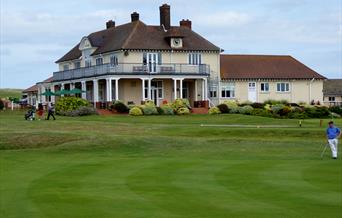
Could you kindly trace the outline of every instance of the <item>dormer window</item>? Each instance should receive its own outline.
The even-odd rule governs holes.
[[[64,71],[69,70],[69,64],[65,64],[64,66],[63,64],[63,69]]]
[[[171,43],[170,43],[172,48],[182,48],[183,46],[182,38],[171,38]]]

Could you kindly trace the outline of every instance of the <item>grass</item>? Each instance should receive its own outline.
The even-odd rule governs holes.
[[[16,89],[2,88],[4,89],[0,89],[0,98],[4,98],[13,97],[20,99],[22,95],[22,89]]]
[[[305,120],[302,128],[298,128],[298,120],[286,120],[238,115],[209,116],[205,115],[181,116],[156,116],[146,117],[112,116],[108,117],[96,116],[74,118],[58,117],[56,121],[24,121],[22,112],[6,113],[0,113],[0,214],[5,217],[182,217],[339,217],[342,211],[342,170],[341,159],[335,160],[330,159],[330,151],[327,151],[325,158],[321,161],[320,156],[324,143],[324,127],[319,127],[319,120]],[[200,124],[232,124],[251,125],[250,127],[201,127]],[[287,128],[256,128],[252,125],[282,125]],[[337,126],[342,126],[342,120],[336,120]]]

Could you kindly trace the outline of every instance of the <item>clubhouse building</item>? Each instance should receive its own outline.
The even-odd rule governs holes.
[[[240,55],[224,55],[220,53],[224,51],[194,31],[190,20],[181,19],[178,26],[171,26],[170,6],[165,4],[159,7],[160,17],[160,25],[148,25],[141,21],[138,12],[132,12],[130,22],[119,26],[112,20],[108,21],[104,30],[92,33],[80,39],[80,42],[57,61],[58,71],[53,73],[52,77],[29,88],[27,94],[28,98],[35,99],[35,103],[55,102],[59,96],[43,96],[42,93],[48,90],[55,92],[61,90],[71,90],[75,88],[83,90],[79,97],[86,99],[97,107],[105,106],[114,100],[120,100],[127,104],[140,104],[147,100],[153,100],[157,106],[166,101],[170,102],[178,98],[188,98],[192,106],[204,105],[206,107],[215,105],[227,99],[234,99],[241,101],[261,102],[268,99],[285,100],[292,102],[300,102],[323,101],[323,82],[326,78],[320,75],[290,56]]]

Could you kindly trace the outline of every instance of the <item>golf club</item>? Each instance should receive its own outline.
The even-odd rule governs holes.
[[[324,154],[328,146],[328,144],[325,144],[324,148],[321,154],[321,159],[323,159]]]

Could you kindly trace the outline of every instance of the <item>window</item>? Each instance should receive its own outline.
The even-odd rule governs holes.
[[[163,99],[163,82],[161,81],[151,81],[151,92],[153,89],[157,89],[158,91],[158,95],[157,97],[161,99],[162,97]],[[145,98],[148,98],[148,80],[145,80]]]
[[[110,65],[113,66],[117,66],[118,64],[118,59],[116,55],[112,55],[111,57],[110,55]]]
[[[74,63],[74,69],[79,69],[80,67],[80,62],[78,61]]]
[[[103,63],[103,58],[96,58],[96,65],[102,65]]]
[[[183,82],[182,87],[182,98],[186,99],[189,98],[189,83],[187,82]]]
[[[217,96],[217,87],[210,87],[209,90],[209,97],[212,98],[216,98]]]
[[[277,92],[289,92],[290,90],[289,86],[290,87],[289,83],[282,82],[284,83],[277,83]]]
[[[329,97],[329,102],[335,102],[335,97]]]
[[[235,96],[235,84],[233,83],[225,83],[224,85],[223,83],[221,90],[221,94],[222,98],[234,98]]]
[[[63,69],[64,71],[69,70],[69,64],[65,64],[64,66],[63,64]]]
[[[201,54],[199,53],[190,53],[188,56],[188,60],[189,64],[194,65],[200,65],[201,63]]]
[[[91,65],[91,60],[85,60],[85,65],[86,67],[90,67]]]
[[[269,92],[269,83],[261,83],[260,86],[260,91],[263,92]]]

